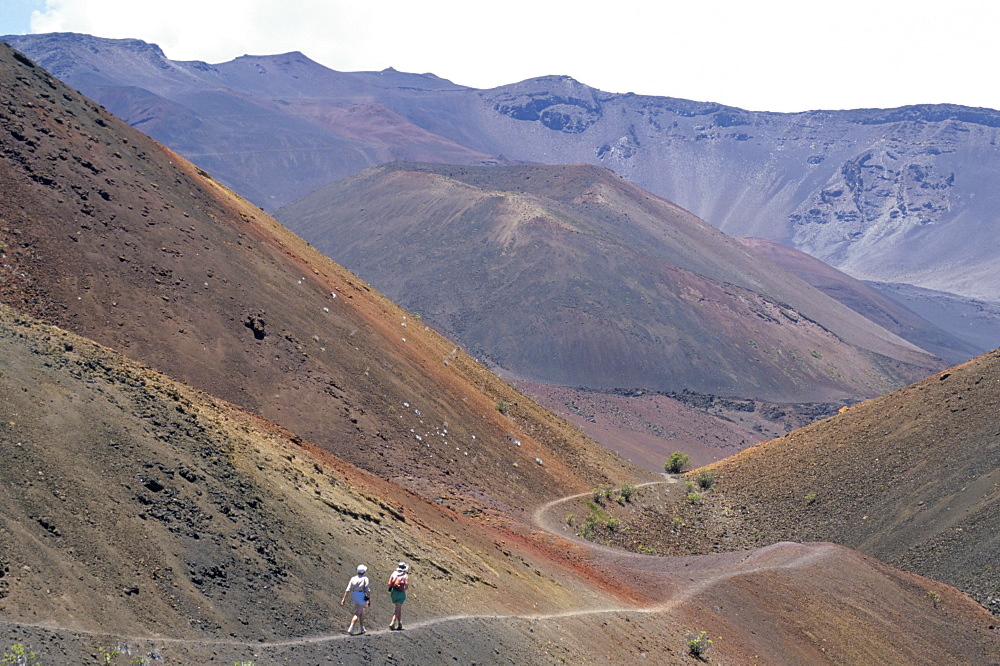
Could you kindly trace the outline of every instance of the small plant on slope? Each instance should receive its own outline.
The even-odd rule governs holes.
[[[697,477],[697,483],[700,488],[705,489],[710,489],[714,484],[714,476],[712,472],[706,470],[702,470]]]
[[[115,658],[121,653],[118,649],[99,647],[98,650],[101,656],[102,663],[108,665],[113,663]]]
[[[707,632],[701,631],[698,635],[688,635],[687,646],[690,654],[700,659],[711,646],[713,641],[707,637]]]
[[[603,484],[594,489],[592,496],[594,502],[601,505],[604,499],[611,499],[613,489],[611,485]]]
[[[624,483],[619,490],[617,500],[619,504],[623,505],[630,502],[635,492],[635,485],[628,483]]]
[[[664,468],[666,472],[674,474],[680,473],[689,462],[689,456],[676,450],[670,456],[664,465]]]
[[[13,664],[17,666],[40,666],[41,662],[36,654],[22,644],[15,644],[6,649],[0,663],[9,664]]]

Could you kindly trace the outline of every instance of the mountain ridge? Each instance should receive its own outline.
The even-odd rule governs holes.
[[[0,375],[0,630],[5,646],[24,645],[47,663],[80,663],[120,649],[128,658],[179,663],[345,661],[488,661],[603,663],[647,659],[688,664],[687,633],[704,631],[716,639],[711,657],[716,663],[898,662],[995,659],[996,647],[989,614],[954,588],[893,569],[838,545],[778,543],[752,552],[670,559],[597,549],[554,533],[534,520],[538,508],[605,483],[620,485],[650,478],[534,405],[448,342],[196,167],[116,119],[5,46],[0,46],[0,354],[5,360]],[[406,633],[375,630],[362,639],[342,635],[349,611],[338,606],[339,586],[365,561],[376,583],[403,557],[415,566]],[[389,602],[376,584],[370,623],[388,617]],[[927,602],[928,588],[938,594],[943,611]]]
[[[350,74],[325,70],[306,92],[289,77],[253,75],[214,89],[210,103],[153,76],[136,80],[134,72],[113,66],[118,42],[79,35],[30,35],[5,38],[66,78],[132,123],[128,97],[157,95],[185,109],[163,105],[157,114],[174,117],[183,127],[157,129],[152,133],[258,204],[273,210],[323,185],[377,163],[408,157],[390,149],[374,151],[356,137],[341,137],[333,127],[317,128],[281,108],[281,98],[316,96],[332,107],[376,103],[444,142],[445,154],[424,153],[423,160],[460,163],[583,162],[608,167],[644,188],[679,204],[732,236],[759,236],[802,250],[861,280],[904,283],[998,303],[1000,278],[989,250],[995,243],[992,221],[999,206],[990,186],[1000,169],[1000,158],[994,149],[1000,112],[949,105],[917,105],[895,109],[783,113],[747,111],[719,104],[640,95],[603,93],[565,76],[545,76],[482,91],[398,71]],[[283,137],[278,143],[299,152],[282,154],[264,128],[234,128],[219,114],[195,146],[184,143],[197,118],[208,119],[221,108],[240,109],[248,95],[266,103],[270,131]],[[243,153],[249,145],[266,165],[254,172]],[[245,63],[208,66],[218,73],[243,67]],[[306,153],[307,144],[322,148],[325,159]],[[81,71],[66,69],[74,60]],[[148,74],[170,71],[153,67]]]
[[[816,376],[795,390],[769,376],[766,356],[759,356],[760,366],[735,370],[745,356],[755,357],[748,335],[760,349],[783,348],[797,358],[831,343],[819,339],[831,335],[902,364],[935,366],[928,355],[802,283],[758,261],[736,242],[671,203],[652,196],[608,172],[590,165],[561,166],[465,167],[398,163],[373,168],[278,211],[277,217],[330,256],[347,265],[481,355],[525,379],[596,388],[639,388],[663,391],[690,390],[780,401],[837,399],[873,391],[853,379],[825,392],[808,392],[831,378]],[[512,327],[522,336],[545,332],[530,344],[510,346]],[[687,349],[684,340],[718,338],[717,343]],[[814,372],[805,361],[784,372]],[[832,346],[811,356],[818,361],[833,353]],[[778,338],[795,333],[795,342]]]

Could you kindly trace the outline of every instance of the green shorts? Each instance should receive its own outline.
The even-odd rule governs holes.
[[[405,602],[406,596],[406,592],[403,590],[398,590],[394,589],[390,590],[391,598],[391,602],[399,604]]]

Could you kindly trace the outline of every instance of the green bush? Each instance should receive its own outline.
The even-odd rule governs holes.
[[[598,504],[601,504],[606,499],[610,499],[613,494],[613,487],[607,484],[603,484],[594,489],[592,496],[594,501]]]
[[[0,659],[0,663],[9,664],[15,664],[18,666],[40,666],[41,662],[36,654],[22,644],[14,644],[4,651],[2,659]]]
[[[630,502],[635,492],[635,486],[629,483],[625,483],[620,487],[618,494],[618,502],[623,505]]]
[[[712,640],[707,637],[707,632],[701,631],[698,635],[688,635],[687,646],[690,654],[696,657],[701,658],[704,653],[712,646]]]
[[[712,472],[703,469],[698,475],[697,480],[697,485],[703,489],[710,489],[714,484],[714,476]]]
[[[98,651],[101,655],[102,662],[106,665],[112,664],[114,660],[121,652],[115,648],[98,647]]]
[[[703,501],[703,496],[696,492],[692,492],[687,495],[687,501],[691,504],[699,504]]]
[[[499,400],[495,403],[495,407],[502,415],[507,415],[508,412],[511,406],[511,404],[503,400]]]
[[[689,456],[676,450],[670,456],[664,466],[665,471],[668,473],[676,474],[681,472],[689,463]]]

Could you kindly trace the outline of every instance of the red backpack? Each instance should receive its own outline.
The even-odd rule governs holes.
[[[406,573],[395,571],[390,577],[388,584],[388,590],[397,590],[404,591],[407,589],[408,581],[408,577]]]

